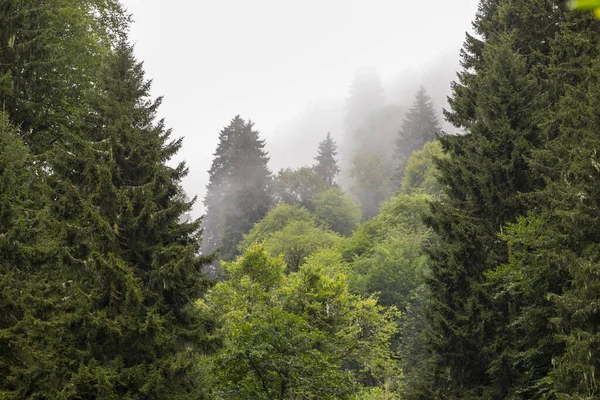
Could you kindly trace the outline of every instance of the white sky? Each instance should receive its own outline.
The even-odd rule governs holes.
[[[236,114],[253,120],[267,142],[277,140],[277,128],[296,117],[305,107],[315,102],[344,97],[355,70],[364,65],[375,66],[381,73],[384,83],[395,79],[402,71],[426,68],[443,54],[458,53],[477,7],[478,0],[298,0],[294,1],[284,0],[122,0],[135,20],[131,33],[131,40],[136,46],[137,58],[144,61],[147,78],[153,79],[153,94],[165,96],[160,112],[175,135],[186,137],[178,159],[185,159],[191,172],[184,185],[189,195],[200,195],[195,217],[203,211],[200,205],[219,131]]]

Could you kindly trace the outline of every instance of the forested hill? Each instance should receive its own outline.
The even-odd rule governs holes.
[[[118,0],[2,0],[0,7],[0,385],[0,399],[557,399],[594,399],[600,397],[600,147],[600,24],[591,13],[571,11],[566,3],[547,0],[482,0],[461,52],[462,64],[443,118],[463,134],[444,134],[439,107],[431,99],[424,81],[408,110],[384,101],[380,77],[375,70],[360,70],[349,87],[342,144],[323,131],[311,166],[271,171],[265,140],[248,116],[232,115],[218,135],[205,198],[188,200],[181,183],[189,169],[169,162],[184,145],[157,116],[162,100],[150,97],[151,84],[128,39],[130,19]],[[206,205],[206,216],[193,221],[188,214],[196,200]]]

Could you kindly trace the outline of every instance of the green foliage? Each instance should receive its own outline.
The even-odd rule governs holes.
[[[22,292],[27,288],[28,275],[34,271],[38,261],[36,255],[43,255],[39,229],[40,221],[35,222],[40,216],[43,184],[35,176],[32,160],[27,148],[17,134],[17,130],[11,125],[5,112],[0,112],[0,289],[0,397],[6,397],[19,382],[14,381],[11,371],[15,368],[14,361],[19,359],[20,351],[12,333],[25,317]]]
[[[265,248],[273,257],[282,254],[287,265],[288,271],[293,272],[297,271],[304,262],[306,257],[321,248],[333,247],[339,244],[342,239],[336,234],[316,226],[314,222],[304,221],[293,221],[280,230],[272,234],[265,242]]]
[[[444,154],[441,146],[438,141],[430,141],[424,145],[422,149],[414,151],[406,163],[404,168],[401,189],[401,193],[408,194],[417,193],[421,193],[433,196],[440,196],[442,192],[442,186],[439,180],[439,171],[435,164],[435,160],[443,158]]]
[[[98,74],[104,58],[109,56],[111,47],[124,37],[130,20],[117,0],[36,0],[30,1],[4,0],[0,9],[0,101],[12,121],[18,126],[24,139],[35,154],[49,149],[51,144],[60,139],[64,129],[72,129],[73,114],[89,112],[84,99],[85,92],[93,88],[98,81]]]
[[[422,149],[426,143],[434,140],[441,132],[438,119],[433,105],[427,92],[422,85],[416,94],[414,103],[412,107],[406,115],[395,143],[394,156],[398,162],[400,171],[404,170],[408,160],[415,151]]]
[[[337,164],[337,146],[331,137],[330,133],[328,132],[326,137],[323,141],[319,143],[318,154],[314,159],[318,162],[313,168],[315,172],[323,181],[328,186],[333,186],[335,178],[340,172],[340,169]]]
[[[353,235],[348,243],[344,246],[343,253],[347,260],[352,262],[352,273],[350,277],[350,284],[353,291],[365,295],[376,293],[381,303],[388,306],[392,305],[402,309],[408,304],[412,291],[422,283],[422,275],[426,269],[427,259],[422,248],[429,235],[419,217],[426,211],[428,198],[424,196],[413,196],[399,195],[383,205],[378,216],[362,225]]]
[[[307,167],[303,167],[295,170],[288,168],[280,170],[274,180],[273,185],[273,191],[276,202],[281,202],[298,205],[306,208],[310,210],[314,210],[314,197],[326,189],[327,185],[323,179],[312,169]]]
[[[377,215],[380,206],[387,197],[391,191],[390,168],[388,168],[386,158],[383,153],[376,151],[354,153],[350,172],[353,182],[350,188],[351,193],[357,198],[361,206],[362,218],[369,219]]]
[[[336,268],[330,269],[322,262],[329,257],[310,260],[297,272],[285,277],[283,260],[271,258],[260,245],[249,248],[236,262],[223,264],[228,279],[216,285],[201,306],[204,311],[218,319],[225,346],[210,359],[215,386],[213,397],[219,399],[260,399],[293,398],[349,399],[363,388],[365,382],[383,386],[390,391],[396,390],[395,376],[397,372],[388,345],[390,337],[394,334],[396,313],[392,310],[386,311],[373,299],[363,299],[348,293],[345,275]]]
[[[220,248],[220,257],[225,260],[232,260],[237,253],[237,248],[244,234],[248,233],[254,224],[263,218],[271,207],[271,196],[269,189],[271,182],[271,173],[267,166],[269,159],[265,150],[265,142],[259,138],[259,133],[253,128],[254,124],[236,116],[229,125],[220,131],[219,142],[209,174],[210,178],[204,202],[206,209],[206,216],[203,221],[204,239],[202,247],[203,254],[209,254]]]
[[[77,122],[79,130],[63,132],[65,141],[55,143],[51,151],[39,163],[45,168],[37,174],[48,187],[45,206],[37,217],[35,229],[46,236],[30,254],[39,265],[22,276],[22,287],[16,295],[24,316],[1,336],[12,348],[9,371],[2,381],[2,396],[9,398],[200,398],[203,393],[198,355],[212,344],[207,340],[205,323],[193,309],[193,304],[209,284],[201,271],[207,260],[199,256],[199,222],[179,223],[180,217],[192,204],[184,202],[180,182],[188,171],[183,164],[173,168],[165,164],[180,148],[181,140],[171,141],[162,121],[154,123],[160,101],[149,100],[150,86],[127,44],[121,43],[102,68],[101,81],[86,97],[88,107],[95,111]]]
[[[248,234],[244,235],[244,239],[239,245],[238,249],[241,253],[255,243],[260,243],[270,238],[272,234],[283,229],[290,223],[303,221],[313,223],[315,219],[308,210],[299,206],[281,203],[276,206],[259,222],[255,224]]]
[[[322,192],[315,196],[313,201],[314,207],[314,213],[317,219],[323,222],[333,231],[345,236],[349,236],[356,228],[360,222],[361,212],[358,206],[344,194],[342,190],[338,187],[333,187]]]

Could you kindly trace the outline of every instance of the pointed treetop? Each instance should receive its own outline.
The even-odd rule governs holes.
[[[337,146],[330,133],[328,131],[326,138],[319,143],[318,154],[314,159],[318,162],[314,167],[314,171],[319,175],[328,186],[333,186],[335,177],[340,173],[340,169],[337,164]]]

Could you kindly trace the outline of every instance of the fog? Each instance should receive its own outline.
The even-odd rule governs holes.
[[[392,0],[350,1],[340,0],[291,2],[271,0],[182,1],[123,0],[135,21],[130,32],[138,58],[143,61],[148,78],[153,79],[153,94],[165,96],[160,114],[176,135],[186,137],[177,161],[184,159],[191,170],[183,185],[190,196],[199,195],[193,216],[203,214],[202,202],[219,131],[237,114],[252,120],[266,142],[271,159],[270,168],[274,171],[284,167],[297,167],[311,164],[319,142],[329,132],[341,144],[340,155],[343,159],[345,134],[344,119],[349,88],[357,71],[365,67],[376,70],[381,77],[385,105],[395,106],[401,121],[402,111],[409,108],[420,85],[425,86],[439,111],[443,108],[458,66],[460,48],[477,7],[477,0],[413,2]]]

